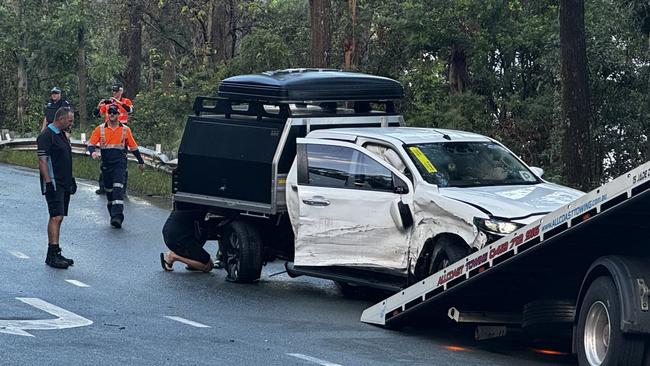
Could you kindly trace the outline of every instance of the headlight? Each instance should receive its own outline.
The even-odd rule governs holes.
[[[522,224],[514,223],[509,221],[501,220],[493,218],[487,219],[479,218],[475,218],[474,222],[476,226],[485,231],[492,233],[504,235],[512,232],[523,226]]]

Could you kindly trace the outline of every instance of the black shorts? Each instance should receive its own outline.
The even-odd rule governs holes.
[[[67,216],[70,198],[70,192],[59,189],[54,192],[45,194],[46,202],[47,200],[48,209],[50,217],[63,216]]]
[[[201,211],[173,211],[166,221],[163,227],[163,236],[165,244],[171,251],[180,256],[201,262],[206,265],[210,260],[210,254],[203,249],[205,241],[198,237],[195,228],[198,221],[202,220],[205,213]]]

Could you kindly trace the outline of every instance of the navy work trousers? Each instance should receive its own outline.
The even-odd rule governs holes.
[[[111,218],[118,216],[122,219],[124,218],[123,214],[124,184],[125,186],[126,170],[127,166],[125,161],[118,161],[118,162],[107,164],[102,163],[101,168],[103,181],[107,199],[107,207]]]

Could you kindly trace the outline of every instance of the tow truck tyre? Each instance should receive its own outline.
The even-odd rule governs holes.
[[[447,236],[441,236],[436,242],[432,252],[428,275],[430,275],[445,268],[463,258],[469,254],[469,249],[465,243]]]
[[[586,292],[579,314],[578,326],[576,334],[577,353],[580,366],[637,366],[641,365],[644,351],[644,342],[642,338],[628,334],[624,334],[620,329],[621,315],[621,306],[617,289],[612,279],[607,276],[601,276],[594,280]]]
[[[262,241],[258,230],[248,222],[241,220],[237,220],[230,223],[227,228],[223,239],[225,256],[225,268],[228,274],[227,280],[234,282],[245,283],[256,282],[260,277],[262,265]]]

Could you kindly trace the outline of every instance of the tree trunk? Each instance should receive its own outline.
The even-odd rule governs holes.
[[[584,0],[560,0],[561,90],[562,130],[563,133],[562,148],[563,174],[567,185],[583,190],[588,190],[594,187],[596,183],[597,163],[592,145],[592,135],[591,131],[592,119],[590,104],[590,97],[586,50],[584,14]]]
[[[78,103],[79,119],[79,130],[84,132],[86,123],[88,118],[87,113],[87,73],[85,49],[85,29],[83,24],[79,25],[77,34],[78,48],[78,87],[79,99]]]
[[[211,52],[211,56],[210,60],[213,67],[221,62],[230,58],[232,53],[231,46],[231,20],[228,15],[235,9],[232,9],[230,1],[222,0],[211,0],[211,12],[208,37],[209,36],[208,42]]]
[[[129,14],[128,19],[129,23],[125,34],[120,37],[124,44],[120,47],[123,55],[127,58],[127,67],[123,77],[124,87],[124,95],[129,98],[135,98],[140,89],[141,66],[142,58],[142,15],[144,8],[142,0],[128,2],[127,8]]]
[[[311,67],[322,68],[329,66],[330,34],[330,0],[310,0],[310,21],[311,43]]]
[[[166,41],[163,47],[163,59],[162,82],[162,87],[164,91],[170,91],[176,79],[176,69],[175,50],[174,46],[170,41]]]
[[[348,3],[350,15],[350,27],[344,47],[344,69],[349,70],[355,69],[358,63],[357,40],[356,28],[357,16],[357,0],[348,0]]]
[[[463,92],[468,82],[468,76],[466,58],[466,54],[463,46],[455,43],[452,46],[449,65],[449,79],[450,89],[452,94],[458,94]]]
[[[25,58],[21,55],[17,55],[17,72],[16,76],[17,88],[17,104],[16,115],[18,126],[20,126],[21,132],[26,130],[24,124],[25,120],[25,113],[27,105],[27,91],[28,93],[27,85],[26,62]]]

